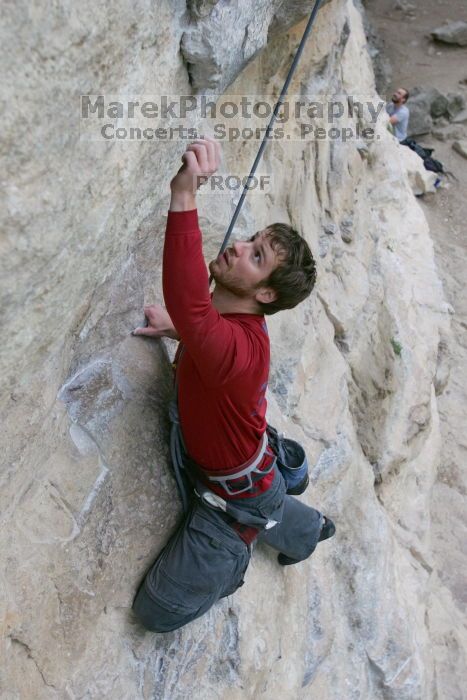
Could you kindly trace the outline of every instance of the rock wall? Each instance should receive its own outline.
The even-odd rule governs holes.
[[[305,443],[312,468],[312,487],[304,498],[336,520],[338,535],[298,567],[279,568],[274,553],[258,545],[242,590],[184,629],[164,636],[144,632],[130,612],[136,586],[177,523],[181,510],[168,460],[166,409],[171,389],[170,344],[131,337],[130,331],[142,321],[142,304],[161,299],[161,257],[169,180],[179,161],[184,143],[106,143],[81,140],[77,123],[79,94],[186,94],[227,90],[233,94],[277,94],[303,29],[310,2],[261,2],[253,13],[248,2],[125,2],[112,5],[8,6],[3,62],[6,77],[3,167],[6,183],[2,216],[2,307],[4,334],[1,351],[3,460],[1,474],[1,698],[228,699],[263,697],[388,700],[446,697],[442,679],[449,677],[451,699],[462,697],[462,634],[454,606],[431,563],[429,502],[440,446],[436,393],[442,390],[445,374],[441,351],[449,324],[426,222],[413,196],[398,145],[381,124],[374,143],[299,141],[269,143],[261,170],[273,174],[274,190],[268,196],[250,198],[238,223],[238,234],[246,234],[275,220],[290,221],[309,241],[319,262],[316,293],[297,309],[269,319],[273,353],[269,398],[269,419]],[[360,13],[350,0],[333,0],[321,9],[290,93],[299,95],[325,88],[332,93],[377,95]],[[231,196],[200,197],[199,206],[207,258],[214,256],[233,209]],[[225,169],[247,173],[257,144],[225,144]]]

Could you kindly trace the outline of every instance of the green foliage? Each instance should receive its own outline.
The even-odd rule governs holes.
[[[395,354],[398,356],[401,356],[402,349],[402,345],[394,338],[391,338],[391,344]]]

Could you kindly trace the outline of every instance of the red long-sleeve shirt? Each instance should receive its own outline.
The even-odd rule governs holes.
[[[264,316],[244,313],[220,314],[212,304],[206,265],[202,253],[202,238],[198,223],[197,210],[168,213],[163,262],[163,288],[166,307],[185,348],[177,367],[179,412],[184,440],[189,454],[198,465],[211,471],[228,469],[241,465],[254,455],[266,428],[266,392],[270,361],[270,344]],[[255,484],[255,495],[268,489],[273,479],[272,471]],[[210,488],[226,499],[226,492],[211,481]],[[270,463],[271,458],[266,454],[260,468]],[[251,493],[243,493],[235,497],[249,497]]]

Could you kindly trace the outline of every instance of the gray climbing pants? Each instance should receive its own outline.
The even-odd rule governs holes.
[[[243,583],[244,576],[250,560],[251,550],[228,523],[224,514],[207,506],[198,499],[194,499],[190,511],[149,570],[135,598],[133,610],[147,629],[156,632],[169,632],[181,627],[204,614],[219,599],[235,592]],[[318,541],[321,525],[321,514],[293,497],[285,494],[285,483],[279,470],[275,467],[275,477],[272,485],[267,492],[256,497],[236,500],[236,505],[252,514],[276,520],[279,524],[260,533],[260,539],[275,549],[300,561],[306,559],[314,550]]]

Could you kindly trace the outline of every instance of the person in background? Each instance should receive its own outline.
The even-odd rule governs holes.
[[[389,122],[393,129],[393,133],[400,142],[404,141],[407,137],[407,133],[410,114],[409,109],[406,105],[406,103],[409,98],[409,91],[405,88],[398,88],[393,94],[391,102],[388,102],[386,106],[386,110],[390,117]]]

